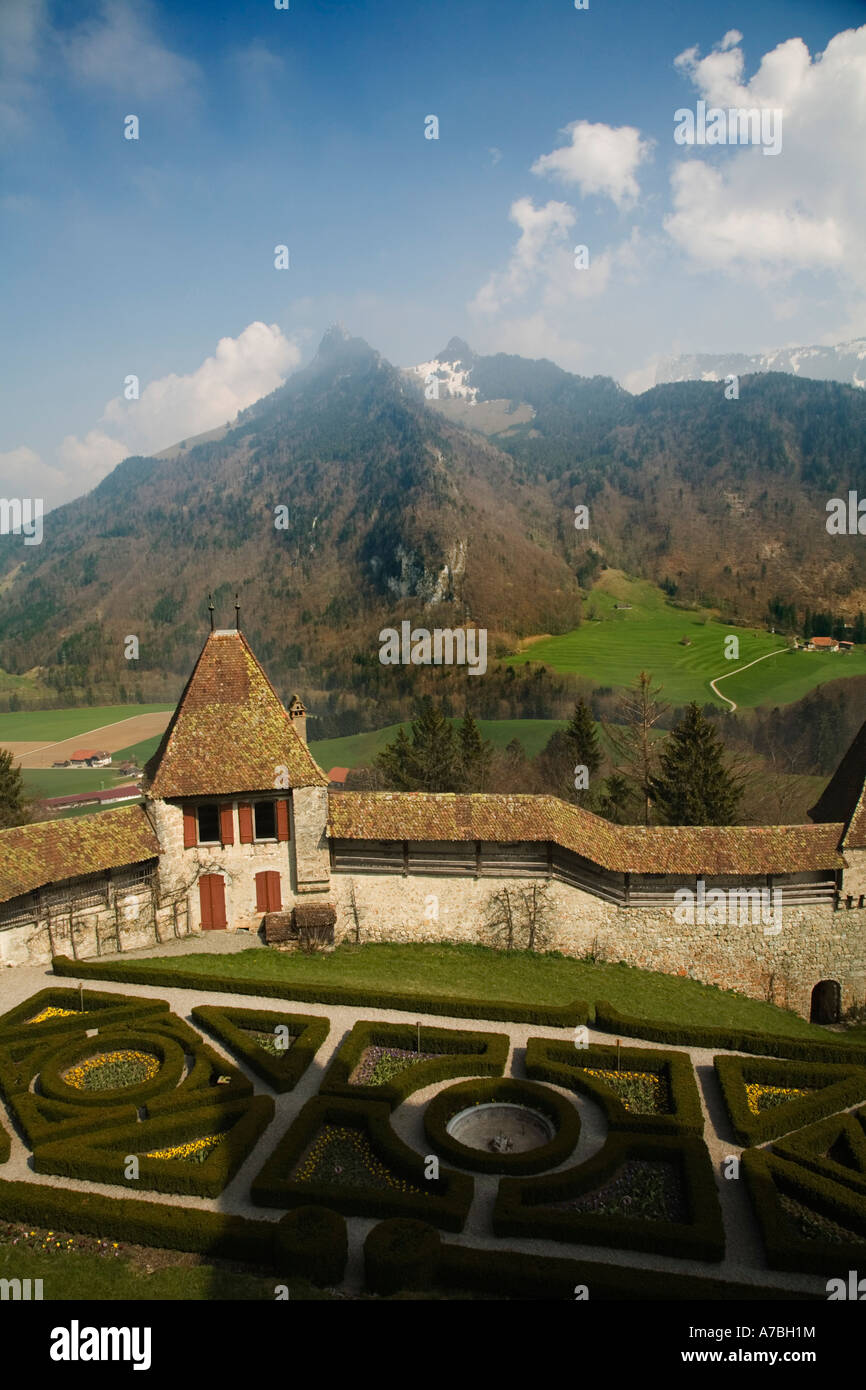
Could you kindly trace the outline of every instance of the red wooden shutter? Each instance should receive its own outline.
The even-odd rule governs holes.
[[[220,837],[223,846],[234,844],[233,808],[231,804],[220,806]]]
[[[256,911],[265,912],[268,910],[267,899],[267,874],[264,872],[260,872],[255,875],[256,901]]]
[[[198,839],[197,832],[197,820],[195,807],[184,806],[183,811],[183,843],[185,848],[195,847]]]
[[[238,803],[238,815],[240,843],[245,844],[250,844],[254,842],[252,808],[250,804],[246,803]]]
[[[221,875],[202,875],[199,880],[201,915],[201,924],[203,929],[224,929],[227,924],[225,905],[224,881]]]
[[[256,910],[262,912],[281,911],[281,898],[280,875],[278,871],[261,871],[255,875],[256,897]]]
[[[288,841],[290,837],[289,828],[289,822],[288,801],[284,798],[276,800],[276,828],[278,841]]]

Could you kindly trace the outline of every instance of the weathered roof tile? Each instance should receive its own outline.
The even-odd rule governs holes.
[[[842,824],[723,827],[642,827],[617,825],[552,796],[524,795],[344,792],[330,798],[329,834],[339,839],[466,841],[551,841],[610,871],[649,874],[760,874],[828,870],[845,866],[839,850]]]
[[[163,798],[255,792],[286,785],[285,780],[277,781],[277,767],[287,769],[289,787],[327,786],[328,779],[311,755],[242,634],[233,630],[211,632],[157,751],[145,768],[146,788],[150,797]]]
[[[75,819],[41,822],[0,831],[0,902],[31,892],[44,885],[154,858],[159,855],[159,843],[143,807],[134,806],[111,810]]]

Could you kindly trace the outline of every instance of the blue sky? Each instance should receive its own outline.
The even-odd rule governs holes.
[[[722,7],[690,1],[592,0],[582,12],[569,0],[383,0],[379,3],[293,1],[286,12],[262,0],[110,0],[2,0],[0,7],[0,243],[4,278],[0,413],[0,495],[40,489],[49,507],[89,489],[127,452],[151,452],[228,419],[309,357],[326,326],[337,318],[400,365],[424,361],[455,332],[480,349],[548,356],[581,374],[610,373],[634,390],[652,384],[656,359],[676,352],[742,350],[846,339],[866,334],[866,271],[862,252],[866,201],[866,5],[860,0],[767,0]],[[759,147],[684,148],[673,143],[674,111],[706,104],[762,106],[784,111],[783,150],[768,158]],[[589,246],[589,270],[574,268],[573,246]],[[289,246],[290,269],[273,268],[277,244]],[[124,117],[140,120],[139,140],[123,139]],[[439,140],[424,139],[425,116],[439,117]],[[124,380],[138,375],[140,399],[124,400]]]

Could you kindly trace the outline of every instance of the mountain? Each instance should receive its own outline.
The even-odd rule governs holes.
[[[779,349],[763,354],[701,354],[667,358],[660,363],[656,372],[656,385],[687,380],[722,381],[731,374],[742,375],[764,372],[783,372],[811,379],[840,382],[860,388],[866,387],[866,339],[862,338],[832,347],[815,346]]]
[[[520,710],[543,708],[529,698],[530,678],[496,671],[494,658],[527,634],[564,632],[580,623],[582,598],[604,563],[664,585],[668,592],[717,606],[729,621],[763,622],[769,609],[816,607],[852,616],[866,606],[866,563],[861,536],[828,536],[825,504],[866,477],[866,392],[775,372],[741,377],[739,400],[728,400],[717,382],[660,385],[635,398],[609,378],[573,376],[550,361],[477,354],[457,338],[432,359],[447,389],[437,400],[425,397],[426,372],[396,369],[368,344],[337,325],[326,333],[312,362],[222,430],[151,457],[128,457],[89,494],[46,516],[42,545],[24,548],[20,537],[0,536],[0,668],[18,675],[36,669],[72,702],[95,691],[172,696],[200,646],[212,590],[220,627],[233,618],[233,594],[239,593],[244,631],[285,695],[297,685],[311,709],[339,709],[363,720],[402,708],[426,680],[431,689],[484,690],[486,717],[508,718],[520,686]],[[405,619],[429,628],[472,621],[489,630],[490,669],[483,682],[437,668],[427,673],[379,664],[379,632]],[[589,506],[589,529],[574,528],[577,505]],[[127,658],[131,636],[138,638],[139,656]]]

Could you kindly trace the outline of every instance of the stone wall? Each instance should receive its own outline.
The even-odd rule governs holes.
[[[767,936],[762,924],[686,925],[675,921],[673,908],[617,907],[558,880],[512,878],[333,873],[330,896],[339,911],[335,940],[353,940],[356,932],[350,892],[353,884],[362,941],[434,942],[447,941],[493,944],[486,926],[492,896],[505,886],[519,894],[533,883],[548,884],[552,903],[548,947],[572,956],[627,963],[644,969],[684,976],[778,1004],[809,1017],[812,989],[820,980],[833,979],[840,983],[843,1009],[866,1003],[866,910],[835,910],[830,903],[784,907],[781,932]]]
[[[31,920],[0,929],[0,965],[47,964],[54,955],[67,955],[74,959],[87,959],[162,943],[189,934],[185,908],[177,912],[164,906],[156,907],[150,886],[146,885],[133,891],[118,892],[108,875],[102,881],[107,901],[103,906],[66,909],[61,905],[38,909]]]

